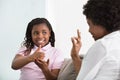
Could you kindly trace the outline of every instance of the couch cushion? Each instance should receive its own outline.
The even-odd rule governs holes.
[[[58,78],[57,80],[76,80],[77,74],[75,71],[74,65],[73,64],[72,59],[66,58],[64,61],[64,62],[59,73]]]

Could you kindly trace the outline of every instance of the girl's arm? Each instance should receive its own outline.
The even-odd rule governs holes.
[[[45,69],[47,70],[43,70],[43,72],[46,78],[46,80],[57,80],[57,79],[60,69],[54,69],[50,71],[49,69]]]
[[[16,55],[12,63],[12,66],[11,67],[16,70],[21,68],[27,64],[31,62],[34,62],[36,58],[40,58],[41,60],[45,57],[44,54],[45,53],[40,52],[41,47],[37,47],[39,48],[31,55],[24,56],[19,54]]]
[[[30,62],[32,62],[32,58],[31,60],[30,56],[23,56],[19,54],[16,54],[15,58],[13,59],[12,66],[11,65],[12,69],[15,69],[16,70],[21,68]]]

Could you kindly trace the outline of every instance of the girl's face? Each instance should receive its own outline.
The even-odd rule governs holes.
[[[32,34],[30,35],[32,35],[32,39],[34,43],[36,46],[40,46],[41,44],[41,48],[42,47],[48,44],[49,42],[50,35],[50,31],[47,26],[47,25],[43,23],[43,24],[34,25],[32,30]]]
[[[107,33],[108,35],[108,31],[103,27],[102,26],[93,24],[93,22],[89,19],[87,19],[87,22],[89,26],[89,31],[93,37],[95,41],[96,40],[99,39],[106,35]]]

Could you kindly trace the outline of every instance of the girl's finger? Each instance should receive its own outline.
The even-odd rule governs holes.
[[[40,52],[41,46],[40,44],[38,48],[36,51],[36,52]]]
[[[49,65],[49,58],[47,61],[47,65]]]

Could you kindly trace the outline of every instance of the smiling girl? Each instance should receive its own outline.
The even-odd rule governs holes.
[[[15,71],[16,70],[20,69],[21,71],[20,79],[18,80],[56,80],[60,69],[62,64],[64,60],[64,59],[63,55],[60,50],[59,50],[54,47],[55,41],[55,37],[51,24],[49,23],[47,19],[43,18],[37,18],[35,19],[34,19],[28,24],[25,37],[25,40],[22,47],[19,49],[14,59],[13,58],[12,67]]]

